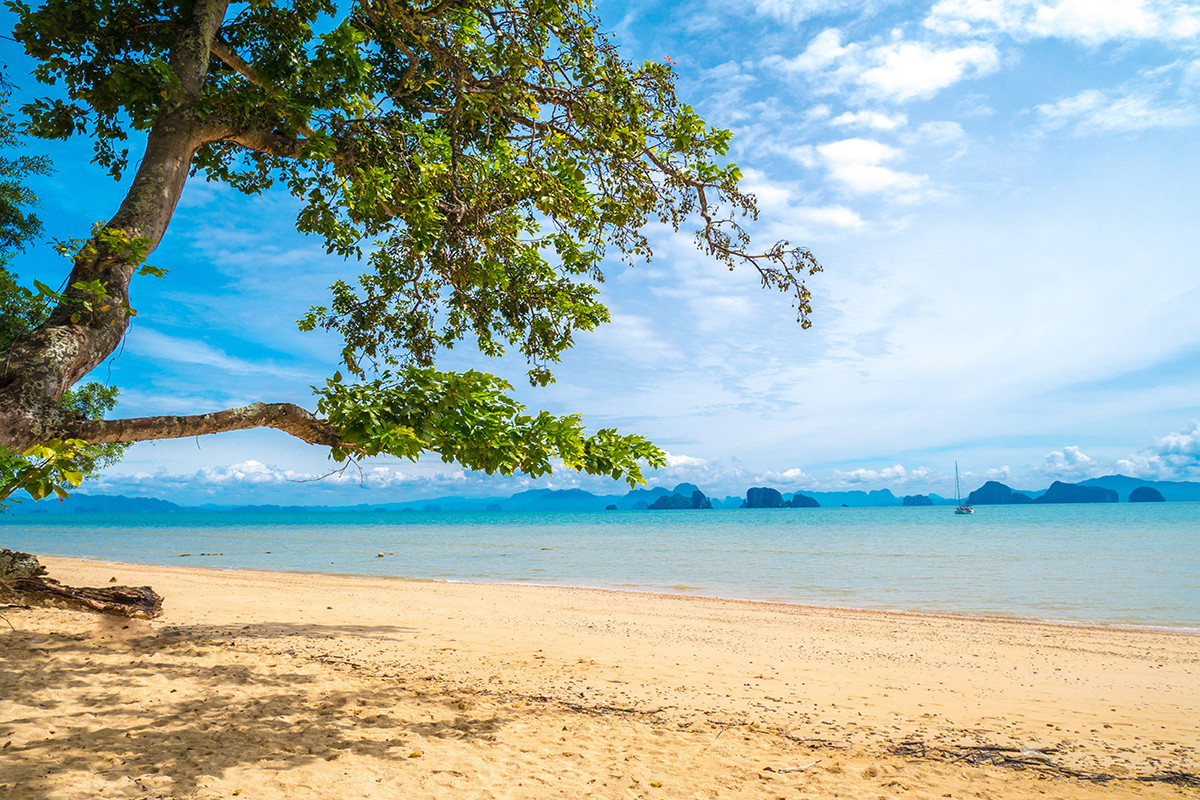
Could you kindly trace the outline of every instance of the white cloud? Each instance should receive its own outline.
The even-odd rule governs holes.
[[[828,105],[824,104],[819,104],[808,109],[805,113],[806,119],[813,122],[819,122],[827,119],[832,116],[832,111]]]
[[[1132,91],[1113,98],[1099,90],[1088,90],[1071,97],[1061,99],[1054,103],[1038,105],[1037,110],[1041,116],[1045,127],[1052,130],[1070,127],[1078,135],[1135,132],[1158,128],[1174,128],[1195,124],[1200,120],[1200,116],[1194,108],[1184,104],[1161,105],[1152,91]]]
[[[380,488],[404,484],[410,478],[402,472],[385,466],[367,466],[360,471],[351,466],[345,469],[332,467],[324,473],[301,472],[263,463],[257,460],[252,459],[225,466],[204,467],[197,472],[195,477],[200,483],[215,486],[261,486],[291,483],[307,483],[319,481],[328,486],[352,484]]]
[[[999,53],[991,44],[972,44],[946,49],[939,49],[922,42],[901,41],[873,49],[869,53],[869,60],[877,65],[862,72],[858,81],[876,95],[902,101],[918,97],[925,98],[931,97],[941,90],[969,77],[975,77],[995,71],[999,64]]]
[[[939,33],[957,36],[982,36],[1000,33],[1020,39],[1039,38],[1057,38],[1092,45],[1113,41],[1158,39],[1167,41],[1191,39],[1200,33],[1200,5],[1172,0],[1059,0],[1055,3],[1044,0],[942,0],[934,5],[924,24],[928,28]]]
[[[921,189],[927,184],[927,177],[898,171],[883,165],[902,156],[902,151],[874,140],[859,138],[851,138],[821,145],[817,149],[829,172],[830,178],[851,194],[867,194],[890,193],[894,199],[903,202],[911,202],[919,198]]]
[[[796,467],[781,471],[768,471],[757,476],[753,479],[753,483],[760,484],[780,483],[793,486],[813,483],[813,477],[800,468]]]
[[[1104,471],[1099,464],[1083,452],[1076,446],[1068,446],[1059,451],[1053,451],[1046,455],[1040,470],[1042,474],[1059,479],[1070,480],[1080,480],[1097,476]]]
[[[456,466],[421,462],[406,465],[404,469],[388,464],[361,464],[361,470],[352,465],[344,469],[333,463],[313,461],[306,470],[287,468],[255,459],[232,463],[207,465],[189,474],[164,469],[108,474],[88,483],[87,492],[129,494],[137,496],[158,496],[183,504],[199,502],[239,503],[343,503],[364,498],[348,494],[347,490],[374,490],[382,493],[369,496],[371,502],[388,502],[469,489],[477,494],[493,485],[499,491],[520,490],[520,478],[485,478]],[[563,469],[564,476],[574,474]]]
[[[922,142],[938,146],[947,147],[952,146],[959,149],[964,147],[967,135],[960,123],[952,121],[932,121],[921,124],[917,129],[917,135]]]
[[[803,203],[794,183],[773,181],[761,170],[746,169],[742,185],[743,190],[755,196],[758,204],[760,224],[758,229],[764,241],[774,238],[795,241],[826,237],[846,232],[856,232],[865,228],[867,223],[857,211],[840,204],[815,206]],[[816,147],[804,144],[807,166],[814,168],[825,165],[828,161],[820,155]]]
[[[999,67],[999,51],[991,43],[977,42],[942,47],[924,42],[900,39],[877,44],[842,43],[842,31],[830,27],[814,37],[804,51],[789,59],[776,56],[764,60],[764,66],[807,77],[821,93],[842,92],[847,86],[856,88],[867,96],[898,102],[919,98],[928,98],[959,81],[991,73]]]
[[[709,462],[705,459],[684,455],[678,455],[667,452],[665,454],[666,464],[668,469],[682,467],[698,467],[706,465]]]
[[[758,14],[775,20],[793,25],[797,25],[813,17],[865,7],[869,5],[868,0],[753,0],[754,11]]]
[[[1006,465],[996,468],[992,468],[985,471],[984,477],[988,480],[1003,482],[1010,479],[1012,474],[1010,467]]]
[[[316,476],[295,473],[290,470],[280,470],[274,467],[269,467],[256,460],[249,460],[241,463],[220,467],[205,467],[196,474],[203,482],[217,485],[232,484],[253,484],[257,485],[282,483],[291,480],[311,479]]]
[[[910,474],[900,463],[878,470],[862,468],[850,471],[835,470],[833,473],[834,481],[848,485],[869,484],[874,488],[880,488],[881,483],[892,485],[902,485],[910,481]],[[922,468],[922,479],[926,478],[929,471]]]
[[[848,55],[859,50],[857,46],[846,47],[842,45],[842,32],[835,28],[828,28],[821,32],[811,40],[804,51],[790,59],[784,59],[777,56],[767,59],[768,65],[775,65],[789,72],[814,73],[834,67],[838,62],[846,59]]]
[[[1118,472],[1136,477],[1185,480],[1200,478],[1200,422],[1193,421],[1190,428],[1180,432],[1173,432],[1157,439],[1152,447],[1127,459],[1119,460],[1116,465]]]
[[[884,131],[890,131],[902,127],[907,124],[907,116],[900,113],[892,114],[876,111],[863,110],[855,112],[845,112],[830,120],[832,124],[846,127],[865,128]]]

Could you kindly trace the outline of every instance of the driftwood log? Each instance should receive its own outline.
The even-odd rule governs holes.
[[[47,571],[34,555],[0,548],[0,602],[27,605],[37,605],[143,619],[151,619],[162,615],[162,598],[149,586],[134,587],[119,585],[99,588],[66,586],[46,576]]]

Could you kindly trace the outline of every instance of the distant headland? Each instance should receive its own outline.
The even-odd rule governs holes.
[[[214,512],[260,512],[389,511],[400,512],[469,511],[663,511],[721,509],[794,509],[842,507],[908,507],[956,505],[956,500],[935,494],[897,496],[890,490],[825,492],[819,491],[784,491],[768,486],[749,487],[744,495],[709,496],[693,483],[681,483],[669,490],[662,487],[638,489],[619,495],[598,495],[579,489],[560,490],[544,489],[524,491],[507,497],[441,497],[394,503],[359,504],[351,506],[218,505],[183,506],[163,499],[74,493],[63,503],[23,503],[10,506],[8,514]],[[976,506],[1026,504],[1149,502],[1200,502],[1200,481],[1149,481],[1116,474],[1077,483],[1056,481],[1044,490],[1017,490],[993,480],[970,492],[965,501]]]

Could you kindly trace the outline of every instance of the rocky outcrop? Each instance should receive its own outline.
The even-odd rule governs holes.
[[[648,506],[648,510],[681,509],[712,509],[712,502],[698,489],[693,489],[690,498],[678,493],[658,498]]]
[[[1117,503],[1119,498],[1117,492],[1097,486],[1084,486],[1077,484],[1071,484],[1055,481],[1043,495],[1035,499],[1035,503],[1050,504],[1075,503]]]
[[[660,497],[656,499],[649,505],[648,510],[690,509],[692,507],[690,498],[686,498],[681,495],[675,494]]]
[[[987,505],[1020,504],[1033,502],[1029,496],[1019,492],[1015,492],[1008,486],[995,481],[988,481],[982,486],[968,495],[967,505]]]
[[[820,504],[816,499],[796,492],[793,496],[785,505],[792,508],[819,508]]]
[[[783,502],[781,493],[775,489],[767,487],[755,487],[747,490],[747,496],[741,507],[744,508],[778,508],[783,507]]]
[[[923,506],[933,506],[933,501],[928,495],[909,495],[902,498],[902,506],[910,507]]]
[[[1145,486],[1134,489],[1129,495],[1128,502],[1132,503],[1143,502],[1165,502],[1165,498],[1162,493],[1153,487]]]

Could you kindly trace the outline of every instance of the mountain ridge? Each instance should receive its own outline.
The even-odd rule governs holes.
[[[60,503],[35,503],[28,501],[8,507],[7,512],[14,515],[73,513],[285,513],[467,511],[601,511],[612,505],[618,510],[643,510],[659,499],[677,494],[687,497],[701,490],[693,483],[679,483],[673,490],[657,486],[633,490],[619,495],[597,495],[582,489],[530,489],[507,496],[474,497],[448,496],[399,502],[334,505],[218,504],[182,505],[158,498],[117,495],[89,495],[76,492]],[[1121,475],[1109,475],[1065,485],[1106,489],[1117,493],[1119,503],[1127,503],[1130,492],[1139,487],[1150,487],[1160,492],[1167,502],[1200,502],[1200,481],[1148,481]],[[888,489],[830,492],[799,490],[780,493],[785,508],[798,495],[814,499],[823,507],[903,507],[903,499]],[[739,508],[745,500],[744,496],[728,496],[722,499],[707,494],[713,508]],[[955,500],[931,493],[927,497],[934,506],[955,505]],[[1036,503],[1048,491],[1013,490]],[[1004,485],[991,480],[983,485]]]

